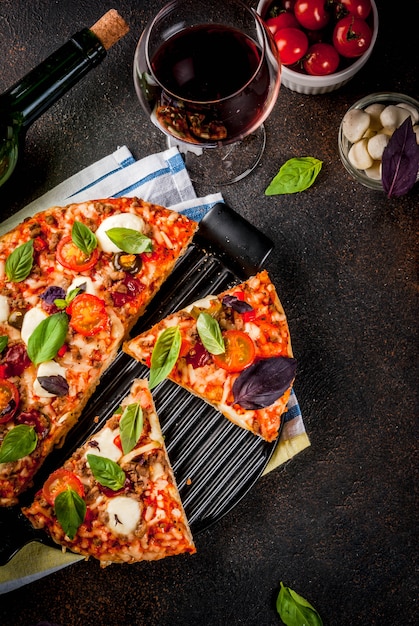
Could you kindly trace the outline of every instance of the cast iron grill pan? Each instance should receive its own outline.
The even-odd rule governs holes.
[[[209,405],[166,379],[152,392],[181,497],[193,534],[201,532],[209,527],[235,506],[245,495],[261,475],[274,450],[275,443],[268,443],[231,423]],[[221,203],[214,206],[202,221],[192,244],[132,332],[132,337],[145,330],[165,316],[195,300],[231,287],[257,272],[273,247],[272,241],[226,205]],[[34,494],[51,472],[58,467],[92,434],[100,429],[129,391],[134,378],[148,378],[148,369],[121,351],[112,365],[102,377],[101,382],[88,404],[79,422],[69,434],[63,447],[53,452],[35,477],[34,487],[22,496],[20,506],[0,509],[0,565],[5,563],[25,544],[34,540],[57,547],[44,531],[35,531],[19,507],[31,502]]]

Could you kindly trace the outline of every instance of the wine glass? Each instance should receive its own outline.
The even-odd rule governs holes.
[[[266,142],[264,122],[276,102],[280,85],[281,68],[277,49],[269,31],[256,11],[239,0],[170,0],[147,25],[140,38],[135,52],[134,65],[134,83],[141,105],[154,124],[166,135],[168,146],[176,145],[184,157],[187,169],[193,181],[215,185],[224,185],[238,181],[252,171],[260,161]]]

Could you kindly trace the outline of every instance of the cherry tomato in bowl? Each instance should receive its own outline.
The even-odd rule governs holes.
[[[309,45],[307,35],[302,30],[295,28],[285,28],[278,31],[274,36],[275,41],[280,55],[281,63],[285,65],[292,65],[296,63],[306,54]]]
[[[360,18],[365,19],[370,15],[372,9],[371,0],[339,0],[340,4],[350,13]]]
[[[234,329],[231,329],[224,332],[223,335],[225,346],[225,352],[217,355],[212,355],[216,365],[229,372],[240,372],[250,365],[254,360],[256,352],[255,344],[249,335],[242,331]]]
[[[299,23],[293,13],[285,11],[280,13],[275,17],[271,18],[266,21],[266,24],[274,36],[278,30],[285,28],[299,28]]]
[[[303,66],[307,74],[315,76],[323,76],[331,74],[335,72],[339,65],[340,59],[339,55],[333,45],[326,43],[316,43],[311,46],[308,51],[303,60]]]
[[[299,23],[305,28],[309,30],[316,30],[323,29],[329,22],[330,18],[330,14],[327,8],[327,4],[326,0],[296,0],[294,7],[294,14]]]
[[[337,22],[333,34],[333,44],[339,54],[347,58],[354,58],[362,56],[368,49],[371,43],[372,37],[372,33],[371,29],[365,20],[359,18],[353,15],[348,15]]]

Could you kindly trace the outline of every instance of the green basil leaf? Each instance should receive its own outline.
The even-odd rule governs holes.
[[[61,309],[65,309],[78,294],[84,292],[82,291],[84,290],[79,287],[75,287],[77,288],[71,290],[67,295],[65,299],[58,298],[54,300],[54,303],[57,308]]]
[[[5,270],[8,280],[12,282],[20,282],[26,279],[30,274],[33,264],[33,241],[32,239],[17,247],[7,258],[5,266]]]
[[[322,167],[322,161],[312,157],[308,156],[304,157],[292,158],[284,163],[265,191],[265,195],[271,195],[290,194],[304,191],[312,185],[316,179]]]
[[[152,252],[152,240],[138,231],[132,229],[120,227],[116,227],[105,231],[110,240],[124,252],[131,254],[139,254],[145,252]]]
[[[68,488],[57,495],[54,504],[55,513],[59,522],[67,536],[72,540],[76,534],[79,527],[84,521],[87,509],[86,504],[76,491],[70,488]]]
[[[62,312],[50,315],[37,326],[29,338],[27,348],[28,355],[31,361],[36,365],[54,358],[64,342],[68,329],[68,317],[66,313]]]
[[[313,606],[304,598],[290,588],[284,586],[282,582],[280,584],[280,591],[277,598],[276,605],[277,611],[281,619],[286,626],[322,626],[323,624],[321,617]]]
[[[122,469],[118,464],[110,459],[97,455],[87,454],[87,460],[91,470],[96,480],[102,485],[116,491],[120,489],[124,486],[126,478],[125,472]]]
[[[0,447],[0,463],[12,462],[22,458],[30,454],[36,448],[37,442],[37,436],[34,427],[22,424],[20,424],[8,431]]]
[[[96,236],[86,225],[78,221],[74,221],[72,228],[71,235],[73,243],[86,255],[90,255],[97,246],[97,240]]]
[[[5,335],[1,336],[0,337],[0,353],[7,347],[8,343],[8,336],[3,336]]]
[[[220,327],[218,321],[209,314],[202,311],[198,317],[197,322],[197,330],[204,347],[212,354],[221,354],[225,352],[225,346]]]
[[[179,326],[174,326],[165,329],[160,333],[153,350],[151,361],[149,388],[152,389],[158,385],[171,371],[177,360],[180,352],[181,344],[181,336]]]
[[[142,409],[139,403],[134,403],[125,407],[120,420],[119,427],[122,447],[124,454],[128,454],[136,445],[140,437],[143,430],[143,414]]]

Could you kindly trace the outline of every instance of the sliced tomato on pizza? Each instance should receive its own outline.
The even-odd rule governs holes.
[[[52,208],[27,219],[0,239],[0,507],[15,504],[19,496],[32,482],[34,475],[54,446],[60,443],[77,420],[104,372],[113,361],[122,342],[170,273],[179,257],[184,253],[199,225],[180,214],[134,197],[93,201]]]
[[[53,472],[36,495],[33,503],[22,511],[36,529],[45,529],[55,542],[76,553],[98,559],[102,567],[115,563],[131,563],[146,560],[154,560],[183,553],[195,553],[196,549],[178,491],[150,391],[146,380],[136,380],[118,410],[100,431],[91,436],[60,468]]]
[[[296,361],[293,357],[289,330],[285,313],[274,286],[265,270],[241,284],[217,295],[210,295],[165,318],[148,330],[123,344],[123,351],[150,367],[150,388],[154,387],[166,377],[213,406],[234,423],[271,442],[277,438],[296,373]]]

